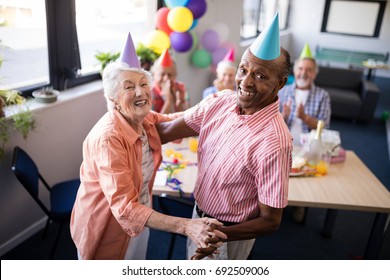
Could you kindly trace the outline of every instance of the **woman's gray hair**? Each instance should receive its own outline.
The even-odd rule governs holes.
[[[148,81],[148,85],[151,89],[152,83],[152,78],[150,73],[140,68],[129,67],[125,62],[116,61],[108,64],[105,68],[102,76],[103,82],[104,96],[106,100],[107,106],[107,110],[112,110],[115,108],[115,104],[113,100],[117,100],[117,95],[120,88],[120,84],[118,78],[119,74],[125,71],[134,72],[145,75]]]

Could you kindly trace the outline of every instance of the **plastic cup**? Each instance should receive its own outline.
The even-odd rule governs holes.
[[[196,153],[198,148],[198,139],[194,138],[190,138],[188,144],[189,142],[189,150],[192,152]]]

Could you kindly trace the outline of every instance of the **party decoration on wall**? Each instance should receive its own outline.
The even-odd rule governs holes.
[[[189,31],[190,35],[191,33],[192,41],[192,46],[190,50],[188,51],[192,53],[198,46],[199,41],[197,33],[194,31]]]
[[[191,48],[193,44],[193,38],[190,32],[172,32],[170,35],[171,45],[174,50],[178,52],[186,52],[191,49]]]
[[[170,39],[168,35],[164,32],[160,30],[153,30],[153,31],[147,34],[145,40],[144,45],[159,54],[160,54],[166,49],[170,48]]]
[[[194,20],[195,19],[197,19],[201,17],[205,14],[207,7],[206,1],[204,0],[189,0],[186,6],[192,12]]]
[[[220,43],[218,33],[211,29],[208,29],[203,32],[200,39],[200,42],[204,49],[211,52],[217,49]]]
[[[207,5],[205,0],[164,0],[166,7],[162,7],[156,12],[155,21],[156,30],[148,33],[142,43],[147,47],[160,54],[166,49],[172,48],[175,52],[182,52],[195,51],[198,46],[198,37],[194,30],[198,23],[200,18],[206,13]]]
[[[189,1],[190,0],[166,0],[164,1],[166,5],[170,8],[172,8],[180,6],[186,6]]]
[[[201,49],[194,51],[191,57],[191,61],[194,66],[200,68],[204,68],[208,67],[211,63],[212,62],[212,58],[209,52],[205,50]]]
[[[217,65],[219,61],[223,60],[223,59],[228,52],[228,49],[224,47],[219,47],[211,53],[212,55],[212,61],[213,65]]]
[[[170,10],[170,9],[166,7],[162,7],[164,8],[160,8],[156,13],[155,18],[155,24],[157,28],[158,29],[163,31],[168,35],[170,35],[173,31],[169,26],[167,22],[167,17]]]
[[[191,12],[188,8],[184,7],[175,7],[170,10],[168,14],[167,21],[170,28],[174,31],[180,32],[184,32],[189,30],[193,23],[193,16]]]

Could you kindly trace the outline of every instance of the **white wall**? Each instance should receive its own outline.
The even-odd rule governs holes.
[[[292,3],[290,17],[290,29],[292,33],[291,49],[289,50],[293,60],[298,57],[305,43],[309,43],[313,52],[315,52],[315,47],[317,46],[360,51],[385,53],[390,51],[390,2],[387,3],[379,38],[370,38],[324,33],[320,33],[325,4],[325,0],[318,0],[314,1],[310,0],[292,0]],[[390,70],[377,70],[376,76],[390,77]],[[346,21],[349,15],[345,15]],[[361,21],[365,21],[363,17]]]
[[[101,81],[63,92],[57,102],[49,105],[39,105],[34,103],[30,104],[38,127],[24,140],[17,132],[12,132],[6,147],[6,156],[0,163],[0,256],[8,251],[44,226],[45,215],[18,181],[11,171],[12,150],[14,146],[18,145],[27,151],[37,164],[43,176],[51,184],[78,177],[82,156],[82,142],[91,128],[106,110],[106,104],[101,87]]]

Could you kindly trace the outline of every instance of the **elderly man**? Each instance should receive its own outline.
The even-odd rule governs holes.
[[[327,91],[315,85],[314,81],[318,73],[318,67],[316,61],[312,56],[309,46],[306,44],[299,57],[294,64],[294,75],[295,81],[293,84],[286,86],[279,92],[280,104],[280,109],[293,137],[295,145],[300,145],[300,133],[306,133],[317,127],[317,123],[320,119],[325,122],[325,126],[329,128],[331,113],[331,107],[329,95]]]
[[[219,248],[220,254],[209,256],[221,259],[247,259],[253,246],[256,237],[269,234],[278,229],[282,216],[283,208],[287,206],[289,173],[291,163],[292,141],[291,136],[279,110],[278,91],[285,85],[290,69],[289,53],[279,46],[278,16],[275,17],[272,23],[243,54],[236,76],[236,91],[226,90],[208,97],[194,107],[186,111],[184,117],[157,126],[162,141],[166,142],[178,138],[199,135],[198,160],[198,175],[194,192],[196,203],[192,218],[203,217],[214,217],[223,222],[224,226],[219,229],[227,235],[226,242]],[[187,250],[188,258],[199,259],[214,253],[215,247],[201,248],[188,239]],[[209,244],[220,241],[218,237],[208,240]]]

